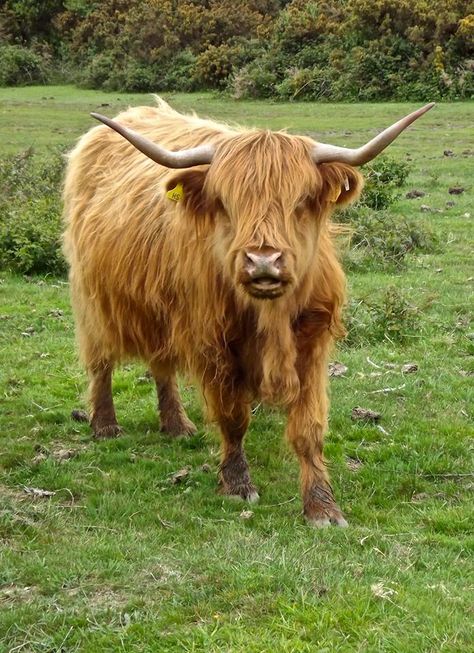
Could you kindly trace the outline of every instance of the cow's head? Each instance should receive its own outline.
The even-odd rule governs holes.
[[[114,129],[150,158],[169,168],[187,168],[168,179],[168,190],[181,184],[183,188],[183,202],[192,214],[206,216],[214,221],[214,248],[226,274],[245,295],[260,299],[275,299],[289,292],[301,281],[318,254],[318,238],[322,223],[335,205],[346,204],[357,198],[362,187],[362,177],[355,168],[373,159],[409,125],[434,105],[428,104],[389,127],[361,148],[349,149],[315,142],[310,139],[272,131],[249,131],[229,136],[216,146],[211,144],[177,152],[170,152],[120,124],[96,114],[91,114]]]

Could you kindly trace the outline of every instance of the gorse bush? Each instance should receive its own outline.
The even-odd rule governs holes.
[[[474,0],[332,0],[158,0],[104,0],[100,3],[83,0],[34,3],[29,0],[6,0],[0,10],[0,32],[8,48],[21,48],[24,63],[20,66],[13,62],[20,50],[9,50],[4,69],[10,73],[0,78],[0,84],[28,83],[31,78],[42,82],[37,54],[45,44],[53,53],[61,70],[72,71],[73,81],[94,88],[135,91],[183,90],[202,88],[226,90],[236,97],[271,97],[286,99],[373,101],[378,100],[425,100],[469,98],[474,96]],[[172,74],[176,68],[185,74]],[[183,52],[188,65],[183,67]]]
[[[63,274],[67,268],[61,252],[60,236],[62,231],[61,214],[60,182],[63,172],[63,158],[60,151],[51,151],[47,157],[36,156],[31,149],[23,153],[0,160],[0,268],[26,274],[39,273]]]

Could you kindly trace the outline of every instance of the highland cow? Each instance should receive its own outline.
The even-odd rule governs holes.
[[[211,417],[218,423],[222,436],[221,492],[253,501],[258,498],[244,454],[243,439],[248,426],[253,402],[262,401],[282,406],[287,414],[287,436],[300,461],[303,510],[308,521],[316,526],[347,525],[333,495],[323,455],[323,442],[328,413],[327,384],[328,354],[335,339],[344,335],[341,312],[345,299],[345,278],[336,253],[332,211],[357,199],[364,183],[356,167],[374,158],[408,125],[430,108],[430,104],[400,120],[360,148],[354,150],[315,142],[310,138],[265,130],[239,129],[175,112],[159,98],[157,107],[129,108],[114,121],[92,114],[106,124],[89,130],[70,155],[65,187],[65,251],[70,267],[70,283],[80,354],[90,378],[91,425],[97,438],[116,436],[120,431],[114,408],[111,381],[114,366],[125,359],[138,358],[146,362],[156,383],[162,431],[174,436],[196,431],[181,403],[176,380],[177,371],[190,375],[200,386]]]

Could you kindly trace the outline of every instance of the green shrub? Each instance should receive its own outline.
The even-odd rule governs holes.
[[[388,210],[392,207],[401,194],[401,188],[405,183],[410,171],[409,163],[399,161],[387,156],[382,156],[362,168],[366,181],[365,188],[358,203],[337,214],[337,219],[350,227],[351,235],[350,248],[346,248],[344,255],[345,268],[360,271],[379,269],[398,269],[404,264],[406,255],[417,250],[432,251],[438,248],[439,243],[433,232],[415,221]]]
[[[431,230],[415,221],[402,216],[385,211],[375,213],[366,207],[360,207],[351,211],[351,218],[350,222],[351,234],[350,248],[346,249],[343,256],[345,268],[358,271],[381,270],[394,270],[399,269],[404,265],[407,254],[417,251],[431,252],[437,250],[439,246],[439,240]]]
[[[429,3],[425,0],[235,0],[153,0],[104,0],[97,2],[82,0],[35,2],[31,0],[0,2],[0,32],[4,43],[23,45],[4,45],[0,54],[0,83],[7,84],[39,83],[46,77],[70,74],[86,87],[120,90],[191,90],[197,87],[227,89],[236,97],[261,97],[337,101],[469,99],[474,96],[474,20],[471,3],[461,0]],[[173,67],[186,50],[194,58],[185,75],[173,75]],[[50,74],[45,49],[55,56],[55,71]]]
[[[27,274],[36,273],[63,274],[67,268],[61,252],[60,238],[62,229],[61,220],[61,202],[59,189],[63,171],[63,158],[60,151],[53,151],[46,157],[41,158],[34,155],[32,150],[0,160],[0,268]]]
[[[86,88],[105,88],[110,84],[110,80],[116,67],[116,58],[112,52],[104,52],[93,57],[89,62],[79,73],[77,79],[79,86]],[[109,86],[109,90],[117,90],[118,86],[114,88]]]
[[[196,57],[188,48],[178,52],[174,58],[170,61],[168,66],[155,66],[156,74],[156,91],[165,90],[171,90],[179,92],[191,92],[199,89],[199,84],[195,76]]]
[[[124,78],[122,83],[118,85],[118,88],[127,92],[147,92],[155,90],[156,86],[156,80],[152,69],[148,66],[133,60],[129,60],[124,71]]]
[[[21,208],[16,207],[3,216],[0,222],[0,267],[26,274],[43,273],[62,274],[66,271],[66,265],[60,250],[61,218],[61,205],[58,197],[45,197],[29,200]]]
[[[267,59],[263,58],[254,61],[244,66],[239,70],[230,78],[228,87],[232,96],[236,99],[253,98],[268,98],[273,96],[275,88],[280,80],[278,75],[275,69]]]
[[[18,86],[34,84],[45,84],[48,80],[47,66],[43,57],[28,48],[17,45],[4,45],[0,47],[0,86]]]
[[[365,178],[365,186],[359,204],[377,210],[385,209],[389,207],[399,198],[400,194],[399,190],[404,184],[410,172],[410,166],[407,162],[399,161],[386,155],[382,155],[369,164],[363,166],[361,170]]]
[[[408,301],[404,293],[395,287],[390,286],[377,298],[365,299],[352,299],[346,310],[345,322],[348,333],[345,342],[347,346],[357,346],[380,342],[387,340],[397,342],[403,342],[416,335],[420,327],[420,312],[418,308]]]
[[[194,69],[194,73],[198,81],[203,87],[218,88],[224,88],[230,75],[235,70],[240,68],[251,59],[254,58],[252,50],[252,44],[244,41],[239,41],[234,43],[224,43],[217,46],[209,45],[207,49],[199,54],[196,59]]]

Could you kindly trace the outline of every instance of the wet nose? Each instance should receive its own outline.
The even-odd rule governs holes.
[[[247,250],[245,253],[245,260],[244,264],[247,272],[252,279],[258,279],[264,277],[278,279],[281,274],[283,263],[283,257],[282,252],[273,250],[269,252],[267,251],[263,252]]]

